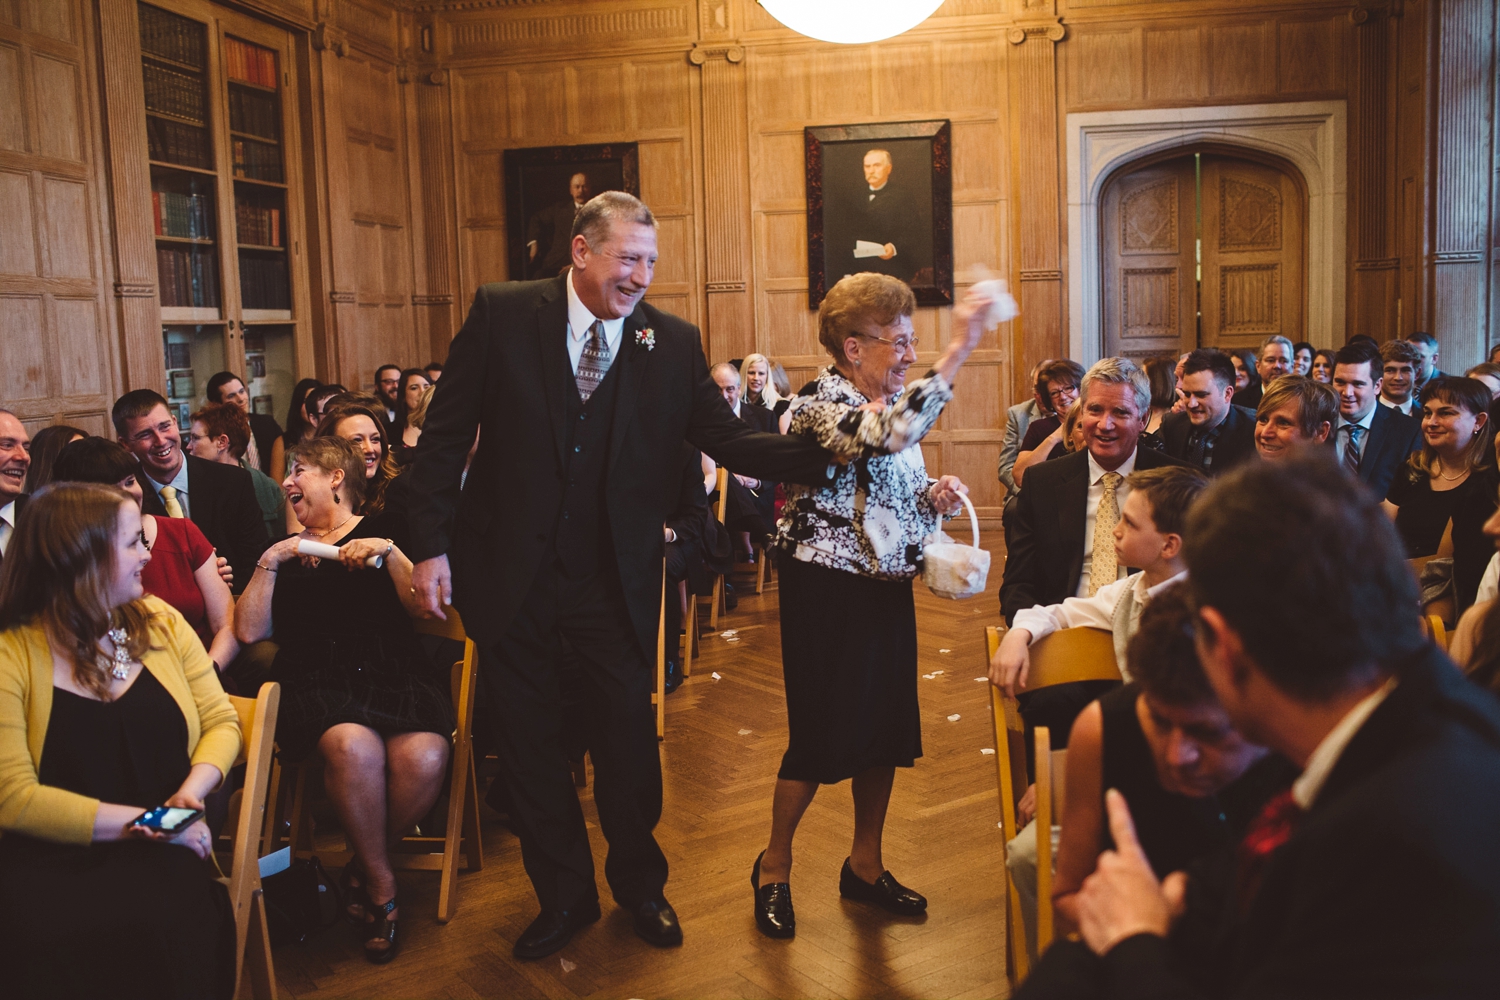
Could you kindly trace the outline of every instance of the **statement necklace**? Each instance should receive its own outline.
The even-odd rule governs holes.
[[[126,647],[129,638],[127,631],[123,628],[112,628],[106,633],[114,647],[113,655],[114,663],[109,672],[114,679],[123,681],[127,679],[133,662]]]

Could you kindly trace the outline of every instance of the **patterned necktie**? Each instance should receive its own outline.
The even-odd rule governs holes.
[[[185,514],[177,498],[177,490],[171,486],[163,486],[160,491],[165,510],[170,518],[184,518]]]
[[[1241,914],[1246,913],[1260,887],[1266,865],[1273,853],[1292,838],[1303,813],[1289,789],[1267,801],[1262,811],[1251,824],[1237,850],[1237,899]]]
[[[1089,593],[1090,597],[1104,586],[1115,581],[1118,575],[1118,564],[1114,544],[1113,532],[1119,520],[1119,513],[1116,490],[1123,477],[1115,472],[1107,472],[1102,478],[1103,491],[1095,519]]]
[[[584,345],[578,362],[576,378],[577,389],[583,401],[587,402],[607,374],[611,363],[609,347],[605,337],[602,321],[596,320],[589,329],[589,335]]]
[[[1351,474],[1357,476],[1359,470],[1361,458],[1359,450],[1359,439],[1365,429],[1361,425],[1350,424],[1345,426],[1348,432],[1348,436],[1343,456],[1343,464]]]

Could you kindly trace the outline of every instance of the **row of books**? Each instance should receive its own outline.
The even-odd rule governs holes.
[[[152,200],[155,234],[161,236],[201,239],[212,239],[214,230],[212,225],[213,209],[211,196],[204,194],[185,194],[177,192],[152,190]]]
[[[288,277],[283,254],[258,257],[242,252],[239,257],[242,306],[247,309],[270,309],[285,310],[291,308]]]
[[[192,247],[159,246],[157,252],[159,289],[161,304],[167,307],[192,307],[215,308],[220,306],[216,265],[212,252],[198,252]]]
[[[142,66],[147,110],[176,116],[200,124],[205,122],[204,82],[201,76],[197,76],[166,67],[147,63]]]
[[[237,237],[240,244],[276,247],[282,247],[281,218],[281,209],[273,207],[268,207],[237,199],[236,206],[236,215]]]
[[[230,79],[242,81],[273,88],[277,86],[275,55],[273,51],[250,44],[231,37],[226,37],[225,42],[226,65]]]
[[[206,169],[213,169],[213,161],[206,129],[168,119],[147,117],[149,159],[156,161]]]
[[[263,92],[237,89],[231,89],[229,93],[230,117],[230,130],[263,137],[273,141],[278,140],[280,135],[276,95]]]
[[[201,68],[204,64],[204,26],[200,23],[146,4],[139,4],[139,12],[142,50],[147,54]]]
[[[258,180],[281,182],[283,178],[280,152],[279,148],[249,140],[235,139],[232,143],[233,167],[234,176]]]

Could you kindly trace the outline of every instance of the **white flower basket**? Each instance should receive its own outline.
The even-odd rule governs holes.
[[[939,528],[929,538],[923,549],[923,581],[936,596],[955,600],[976,596],[984,591],[991,560],[990,552],[979,548],[979,527],[976,513],[967,495],[961,495],[961,499],[970,516],[973,545],[964,545],[956,542]]]

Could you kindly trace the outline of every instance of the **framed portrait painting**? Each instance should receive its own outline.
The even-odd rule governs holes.
[[[590,198],[606,190],[620,190],[639,197],[638,155],[635,142],[599,145],[561,146],[505,150],[504,169],[510,279],[524,280],[554,277],[570,264],[571,228],[577,212]]]
[[[816,310],[830,287],[847,274],[870,271],[892,275],[910,284],[920,305],[949,305],[953,303],[951,127],[947,119],[908,122],[812,127],[804,129],[806,169],[809,307]]]

